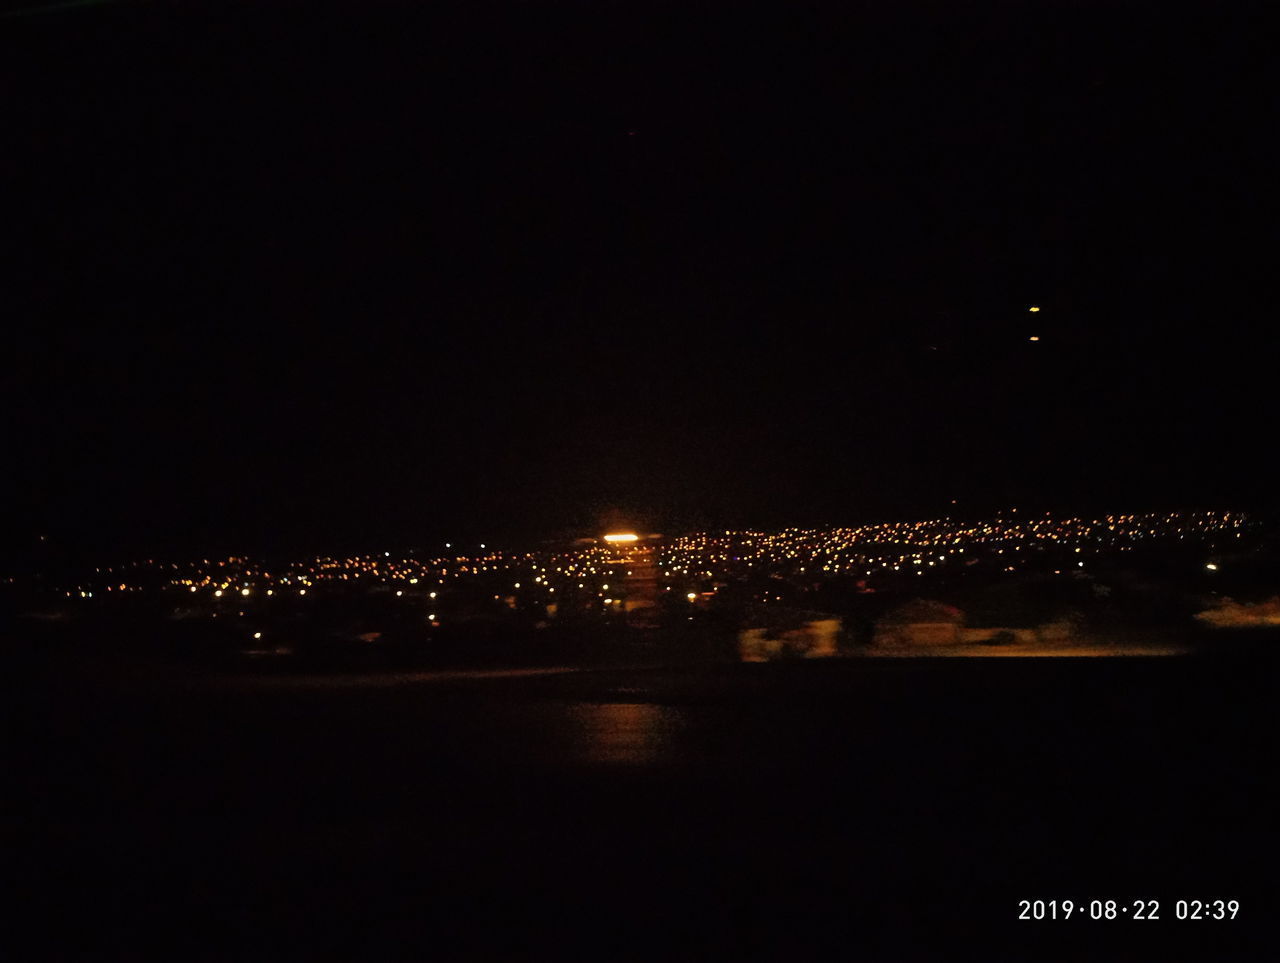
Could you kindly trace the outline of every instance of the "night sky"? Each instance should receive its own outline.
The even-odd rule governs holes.
[[[507,541],[586,533],[617,517],[654,531],[918,518],[1016,505],[1042,511],[1273,507],[1276,422],[1272,117],[1263,6],[1092,3],[852,4],[162,2],[88,5],[0,19],[4,378],[7,539],[18,546],[37,533],[103,555],[429,546],[442,539]]]

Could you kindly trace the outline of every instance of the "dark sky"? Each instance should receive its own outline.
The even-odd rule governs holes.
[[[11,534],[19,541],[38,531],[105,551],[418,545],[445,538],[498,540],[592,528],[610,510],[656,529],[913,517],[1015,504],[1046,508],[1259,507],[1273,498],[1267,451],[1275,446],[1273,168],[1263,6],[1093,3],[866,4],[154,2],[87,6],[0,20],[5,432]]]

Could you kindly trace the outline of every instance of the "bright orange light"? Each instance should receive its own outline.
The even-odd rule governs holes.
[[[604,536],[604,540],[609,543],[630,543],[638,541],[638,535],[634,533],[618,533],[616,534],[609,534]]]
[[[1040,311],[1040,308],[1037,306],[1031,306],[1028,310],[1032,313],[1036,313]]]
[[[1039,336],[1030,336],[1028,341],[1037,342],[1040,340]]]

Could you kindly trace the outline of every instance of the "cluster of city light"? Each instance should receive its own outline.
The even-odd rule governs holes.
[[[455,552],[427,557],[386,552],[341,557],[323,556],[273,566],[241,556],[183,564],[150,560],[97,569],[93,577],[65,591],[67,597],[94,598],[146,591],[180,591],[190,606],[204,601],[224,605],[316,598],[317,592],[386,592],[396,598],[434,605],[465,585],[482,584],[493,600],[513,608],[525,601],[559,604],[574,602],[623,607],[640,581],[694,600],[733,581],[767,575],[811,581],[825,578],[918,575],[982,565],[1013,572],[1036,556],[1071,559],[1061,565],[1083,569],[1086,558],[1104,553],[1132,551],[1146,544],[1188,542],[1205,543],[1240,537],[1252,523],[1243,513],[1167,513],[1058,518],[1009,510],[990,520],[964,521],[949,518],[822,529],[791,528],[780,531],[729,531],[683,535],[658,544],[632,533],[612,533],[599,540],[537,551],[501,552],[483,545],[478,553]]]

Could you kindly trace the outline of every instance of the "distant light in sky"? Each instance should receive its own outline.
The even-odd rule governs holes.
[[[1205,567],[1210,571],[1218,571],[1218,566],[1214,563],[1207,563]]]
[[[1029,341],[1036,342],[1040,340],[1040,336],[1034,336],[1034,335],[1029,337]]]
[[[1028,309],[1030,313],[1038,313],[1041,309],[1037,306],[1032,306]]]
[[[262,635],[261,631],[260,631],[253,633],[253,638],[256,639],[261,639]]]
[[[605,541],[611,543],[630,543],[638,541],[638,536],[634,533],[617,533],[615,534],[608,534],[603,537]]]

